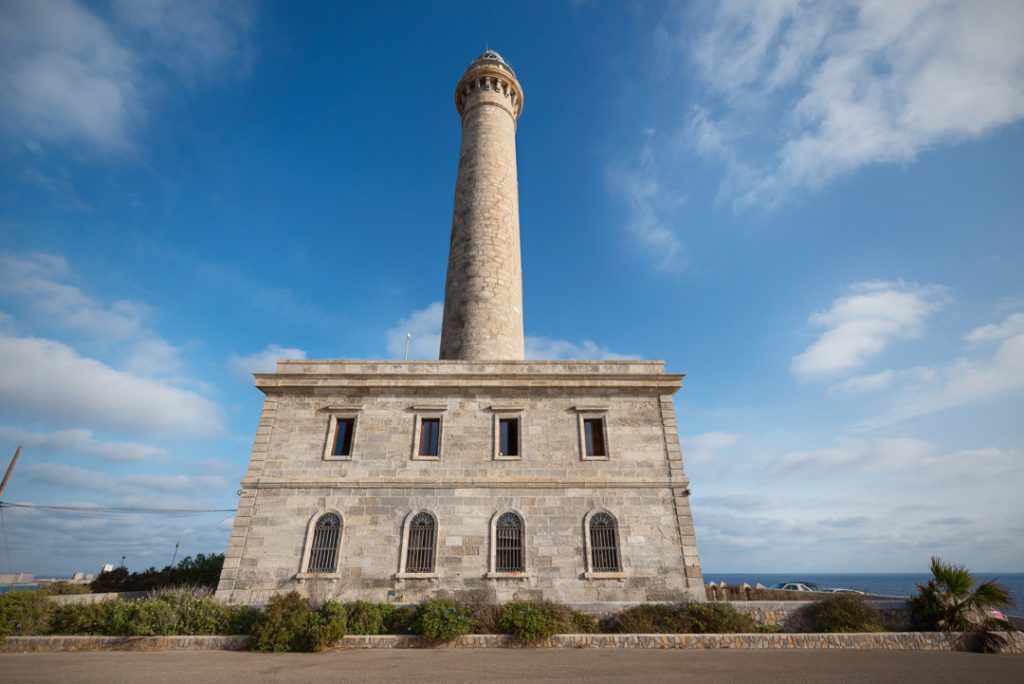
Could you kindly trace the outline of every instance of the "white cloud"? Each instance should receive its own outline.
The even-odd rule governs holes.
[[[399,320],[398,324],[387,331],[387,350],[392,359],[404,359],[407,332],[412,334],[409,355],[409,359],[437,359],[439,355],[440,337],[443,315],[443,302],[437,301]],[[578,343],[539,336],[525,335],[525,358],[535,360],[580,359],[612,359],[639,358],[634,355],[626,355],[618,354],[589,340]]]
[[[734,433],[724,432],[708,432],[691,437],[685,437],[680,440],[684,464],[699,463],[709,463],[718,459],[720,451],[737,445],[740,441],[740,436]]]
[[[1017,334],[1024,333],[1024,312],[1010,314],[1002,323],[996,324],[988,324],[975,329],[968,333],[965,337],[968,341],[975,342],[985,342],[1002,340]]]
[[[138,67],[134,55],[96,15],[71,0],[13,0],[0,4],[0,110],[7,127],[24,136],[54,143],[82,143],[105,153],[126,154],[134,151],[131,133],[142,113],[138,89]]]
[[[239,63],[243,70],[247,70],[250,50],[248,41],[254,18],[253,2],[246,0],[211,2],[207,0],[114,0],[113,6],[115,14],[122,24],[144,37],[139,51],[148,58],[167,65],[182,78],[190,81],[209,77],[216,72]]]
[[[67,282],[73,277],[64,256],[37,252],[22,255],[0,252],[0,293],[27,301],[36,315],[48,323],[84,332],[99,339],[114,341],[123,341],[141,336],[143,323],[149,314],[148,308],[137,302],[120,299],[107,307]]]
[[[406,336],[411,333],[409,359],[438,359],[440,347],[440,336],[443,314],[443,302],[437,300],[424,308],[413,312],[409,316],[401,318],[396,325],[386,331],[388,355],[394,359],[403,359],[405,355]]]
[[[228,367],[232,373],[238,376],[248,378],[254,373],[261,372],[276,372],[277,361],[285,359],[297,360],[306,358],[306,353],[303,349],[283,347],[275,344],[270,344],[261,351],[242,356],[234,354],[230,355],[228,362]]]
[[[1024,4],[1013,0],[921,0],[913,2],[880,2],[873,0],[849,0],[838,2],[731,0],[714,4],[694,39],[682,28],[676,36],[676,47],[690,53],[711,93],[704,110],[715,112],[715,127],[726,132],[731,155],[721,155],[733,168],[722,186],[732,192],[738,205],[775,203],[796,188],[816,188],[835,177],[873,163],[907,163],[931,147],[972,139],[1024,117],[1024,43],[1018,36],[1024,21]],[[765,140],[778,140],[763,155]],[[695,17],[685,15],[687,28]]]
[[[873,374],[851,377],[828,388],[828,395],[858,395],[882,389],[890,385],[896,375],[893,370],[889,369]]]
[[[683,265],[684,246],[678,235],[678,229],[671,224],[671,214],[685,202],[685,197],[664,186],[660,181],[652,143],[653,131],[646,131],[646,140],[637,160],[623,161],[607,169],[607,181],[609,189],[627,202],[631,213],[625,229],[639,248],[649,259],[656,270],[663,271],[677,270]]]
[[[219,406],[200,395],[151,379],[116,370],[96,360],[83,357],[67,345],[51,340],[0,335],[0,357],[5,361],[0,367],[0,406],[10,413],[65,424],[99,426],[139,434],[181,434],[191,437],[206,437],[223,432],[223,417]]]
[[[589,340],[585,340],[579,344],[567,341],[538,336],[526,335],[525,340],[525,355],[527,359],[536,360],[574,359],[579,360],[624,359],[639,359],[638,355],[616,353]]]
[[[920,335],[926,319],[945,304],[948,298],[941,286],[908,284],[901,282],[870,281],[852,284],[845,295],[835,300],[828,311],[815,313],[810,316],[809,323],[827,329],[820,338],[803,352],[792,359],[790,370],[801,379],[824,377],[851,371],[863,365],[865,361],[879,354],[894,340],[915,338]]]
[[[877,418],[864,423],[861,427],[867,429],[887,425],[916,417],[985,401],[1024,389],[1024,332],[1000,343],[991,356],[971,359],[964,358],[945,365],[915,368],[907,372],[908,380],[897,394],[892,397],[890,410]]]
[[[254,20],[252,2],[204,2],[196,0],[135,0],[114,2],[113,18],[108,21],[74,0],[9,0],[0,4],[0,124],[32,149],[39,149],[39,143],[71,145],[104,155],[130,157],[138,155],[137,134],[145,122],[152,95],[169,73],[186,82],[209,77],[238,62],[245,72],[249,67],[248,33]]]
[[[0,437],[10,441],[22,443],[31,448],[46,452],[74,452],[92,456],[109,461],[139,461],[166,455],[165,449],[137,442],[107,441],[96,439],[90,430],[82,429],[61,430],[49,433],[30,432],[22,429],[0,426]]]
[[[190,476],[178,474],[143,474],[115,476],[98,470],[88,469],[61,463],[30,463],[25,465],[23,473],[26,478],[37,484],[72,489],[106,492],[117,490],[122,493],[130,494],[131,489],[163,492],[202,491],[224,489],[227,485],[226,480],[220,476],[210,475]]]

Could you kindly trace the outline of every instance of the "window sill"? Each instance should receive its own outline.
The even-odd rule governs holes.
[[[610,455],[604,455],[600,456],[596,455],[591,456],[589,455],[582,455],[580,460],[587,461],[606,461],[610,460]]]
[[[488,579],[528,579],[531,577],[530,573],[524,572],[489,572],[484,576]]]
[[[500,461],[519,461],[523,460],[522,455],[505,455],[497,454],[493,456],[493,460]]]
[[[598,572],[588,571],[584,573],[584,578],[590,580],[599,580],[603,579],[616,580],[622,580],[627,578],[627,574],[624,572]]]
[[[437,461],[441,460],[441,456],[435,456],[414,454],[411,458],[411,460],[416,461]]]
[[[395,578],[399,580],[438,580],[440,576],[436,573],[396,573]]]
[[[323,458],[324,461],[349,461],[353,460],[351,455],[345,456],[329,455],[325,455]]]
[[[300,582],[311,579],[324,579],[332,581],[338,581],[340,576],[336,573],[322,573],[316,572],[312,573],[306,572],[300,572],[295,575],[295,579]]]

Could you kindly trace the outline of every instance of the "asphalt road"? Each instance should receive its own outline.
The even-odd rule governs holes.
[[[987,655],[941,652],[834,651],[688,651],[529,649],[457,650],[453,649],[348,651],[316,654],[259,654],[240,652],[131,652],[0,654],[0,683],[105,683],[217,682],[222,684],[266,682],[321,684],[329,682],[472,682],[476,684],[558,682],[675,682],[785,684],[844,682],[884,683],[893,682],[924,682],[935,684],[950,682],[1024,682],[1024,655]]]

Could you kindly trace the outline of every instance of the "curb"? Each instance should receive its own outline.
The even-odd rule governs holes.
[[[903,632],[897,633],[704,634],[613,634],[595,635],[573,634],[559,635],[527,645],[519,642],[509,635],[465,635],[441,644],[410,635],[350,635],[329,647],[327,651],[451,648],[461,649],[528,648],[698,650],[878,650],[903,651],[967,651],[967,640],[963,634],[947,633]],[[170,636],[148,637],[60,636],[8,637],[0,646],[0,653],[119,651],[244,651],[251,649],[251,636]],[[1024,633],[1006,634],[1011,641],[1002,653],[1024,653]]]

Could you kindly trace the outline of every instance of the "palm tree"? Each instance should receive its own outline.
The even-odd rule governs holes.
[[[932,557],[930,567],[933,577],[925,585],[917,584],[919,593],[910,600],[915,620],[921,627],[943,631],[964,632],[974,632],[978,649],[988,652],[999,649],[1006,639],[997,632],[1012,630],[1012,626],[1006,621],[990,614],[990,610],[1002,608],[1011,602],[1011,594],[994,579],[977,585],[975,579],[965,566],[943,563],[939,557]]]

